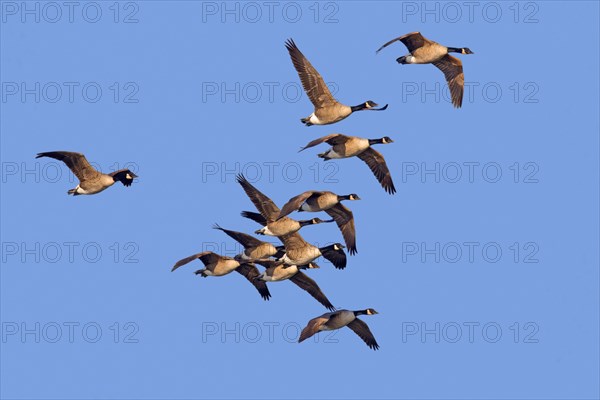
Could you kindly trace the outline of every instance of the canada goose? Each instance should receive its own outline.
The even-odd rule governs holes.
[[[458,59],[448,54],[451,52],[465,54],[475,54],[468,48],[464,48],[446,47],[423,37],[420,32],[413,32],[394,39],[386,43],[377,50],[377,53],[384,48],[396,41],[400,41],[406,46],[410,53],[405,56],[399,57],[396,61],[401,64],[426,64],[431,63],[441,70],[444,74],[450,90],[453,104],[455,108],[461,108],[464,89],[464,76],[462,62]]]
[[[346,200],[360,200],[359,196],[355,194],[343,195],[341,196],[329,191],[307,191],[290,199],[282,208],[279,217],[283,217],[294,211],[301,211],[315,212],[324,211],[332,217],[337,224],[343,236],[350,254],[353,255],[357,253],[356,245],[354,220],[352,212],[340,202]]]
[[[213,276],[217,277],[227,275],[235,270],[243,276],[254,285],[264,300],[268,300],[271,296],[265,282],[254,279],[259,276],[259,271],[255,265],[238,260],[234,258],[219,255],[210,251],[206,251],[185,258],[180,260],[173,266],[171,271],[174,271],[180,267],[189,263],[194,260],[200,259],[206,268],[195,271],[195,275],[201,275],[202,277]]]
[[[324,221],[318,218],[313,218],[309,220],[297,221],[287,217],[278,219],[280,210],[273,201],[249,183],[243,175],[238,175],[237,180],[257,209],[267,222],[263,228],[254,232],[257,234],[275,236],[281,236],[299,231],[304,226],[316,224],[333,222],[333,219]]]
[[[314,112],[306,118],[302,118],[301,122],[307,126],[332,124],[344,119],[354,112],[365,110],[381,111],[386,109],[389,105],[377,109],[378,104],[370,100],[356,106],[349,106],[339,103],[333,96],[319,73],[311,64],[298,48],[292,39],[288,39],[285,44],[295,68],[300,78],[303,87],[307,95],[314,106]]]
[[[335,308],[323,293],[315,281],[302,272],[301,269],[312,268],[320,268],[317,264],[313,263],[300,267],[296,265],[285,265],[283,261],[267,260],[255,260],[255,263],[263,266],[267,269],[255,279],[267,282],[276,282],[286,280],[290,280],[299,287],[307,292],[314,298],[329,310],[335,310]]]
[[[250,235],[240,232],[233,231],[225,229],[216,224],[212,227],[222,231],[242,245],[244,247],[244,251],[239,255],[239,259],[243,260],[262,259],[274,256],[284,249],[283,245],[277,247],[270,243],[261,241]]]
[[[116,181],[120,181],[124,186],[131,186],[133,179],[139,177],[128,169],[123,169],[107,174],[103,174],[92,167],[83,154],[74,152],[60,151],[46,152],[36,154],[36,159],[42,157],[49,157],[64,162],[67,166],[79,180],[77,187],[68,191],[68,194],[77,195],[90,195],[98,193],[113,185]]]
[[[305,241],[299,233],[297,232],[291,234],[285,235],[279,238],[283,241],[285,248],[285,254],[279,259],[289,265],[304,265],[309,263],[322,256],[333,264],[336,269],[345,269],[347,262],[346,255],[343,250],[344,246],[340,243],[336,243],[326,246],[320,248],[312,245]]]
[[[374,337],[367,324],[356,317],[360,315],[373,315],[379,313],[370,307],[369,309],[355,311],[345,310],[339,310],[334,312],[326,313],[309,321],[307,325],[302,331],[298,341],[299,343],[311,337],[321,331],[336,330],[346,326],[356,333],[371,349],[376,350],[380,347]]]
[[[306,242],[298,232],[277,237],[284,243],[285,249],[285,253],[277,253],[278,260],[282,260],[288,265],[305,265],[310,263],[321,255],[333,264],[337,269],[344,269],[347,263],[347,259],[343,250],[344,246],[340,243],[336,243],[331,245],[318,248]],[[247,211],[240,213],[244,217],[251,219],[260,224],[264,224],[264,219],[260,214]]]
[[[393,195],[396,191],[393,183],[390,172],[383,156],[371,147],[373,144],[388,144],[393,143],[392,139],[386,136],[379,139],[369,139],[351,136],[346,136],[342,134],[331,134],[312,141],[305,146],[300,151],[304,150],[325,142],[333,147],[325,152],[317,155],[325,160],[347,158],[355,156],[359,158],[367,164],[386,192]]]

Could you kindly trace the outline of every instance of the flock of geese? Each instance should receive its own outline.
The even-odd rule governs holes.
[[[373,308],[358,310],[336,310],[320,288],[303,270],[319,268],[315,261],[322,256],[339,269],[346,268],[347,258],[344,248],[352,255],[357,254],[355,226],[353,212],[341,202],[360,200],[357,194],[339,195],[329,191],[307,191],[291,198],[281,209],[268,197],[251,184],[242,174],[236,179],[258,212],[244,211],[240,214],[262,226],[254,234],[277,237],[283,245],[277,246],[245,233],[226,229],[218,225],[213,226],[242,245],[245,250],[233,258],[206,251],[181,259],[172,267],[172,271],[198,259],[205,267],[196,271],[196,275],[219,277],[236,271],[248,280],[266,301],[272,297],[266,283],[289,280],[309,294],[330,311],[309,321],[297,341],[301,342],[321,331],[350,327],[371,349],[377,350],[379,346],[368,326],[357,316],[378,314]],[[332,124],[341,121],[357,111],[384,111],[388,105],[378,108],[378,104],[370,100],[356,106],[347,106],[337,101],[328,89],[323,78],[290,38],[285,44],[306,93],[315,110],[300,121],[307,126]],[[448,53],[473,54],[469,48],[446,47],[424,37],[417,31],[386,42],[377,52],[399,40],[410,50],[408,54],[397,59],[398,64],[433,64],[444,73],[455,108],[461,107],[464,88],[464,75],[461,61]],[[325,160],[357,157],[365,162],[386,192],[393,195],[396,191],[391,175],[384,158],[373,146],[394,143],[390,137],[370,139],[338,134],[331,134],[311,141],[299,151],[325,143],[332,147],[317,156]],[[96,194],[119,182],[129,187],[137,176],[128,169],[122,169],[105,175],[92,167],[83,154],[64,151],[40,152],[36,158],[47,157],[63,161],[79,180],[79,184],[67,193],[75,196]],[[318,248],[305,240],[299,233],[304,226],[336,222],[346,245],[338,243]],[[287,216],[295,212],[325,212],[332,218],[324,221],[319,218],[296,220]],[[257,264],[266,269],[260,273]]]

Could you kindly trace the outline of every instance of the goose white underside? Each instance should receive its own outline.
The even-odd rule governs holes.
[[[74,190],[74,193],[80,195],[84,195],[93,194],[83,189],[78,185]]]
[[[82,188],[78,185],[75,189],[75,193],[79,195],[91,195],[99,193],[103,191],[109,187],[103,187],[97,190],[86,190]]]
[[[267,227],[269,226],[264,226],[263,228],[259,230],[259,232],[265,235],[272,236],[277,236]]]
[[[331,149],[327,151],[326,156],[328,158],[335,159],[337,159],[348,158],[337,153],[332,149]]]
[[[318,125],[322,124],[322,123],[314,113],[314,111],[308,118],[308,120],[311,124]]]
[[[410,54],[409,54],[405,56],[405,62],[409,64],[414,64],[418,63],[418,62],[414,56]]]
[[[216,274],[208,269],[202,269],[204,275],[214,277],[220,277],[232,273],[235,268],[234,269],[226,271],[225,272],[220,274]]]
[[[219,277],[227,275],[231,273],[240,265],[238,263],[237,266],[229,266],[228,268],[218,271],[221,273],[216,273],[206,268],[199,271],[201,271],[207,276],[215,277]]]
[[[318,207],[311,207],[308,203],[304,202],[300,208],[302,211],[309,212],[317,212],[322,211],[324,210]]]
[[[74,190],[74,192],[79,195],[90,195],[99,193],[105,190],[109,187],[113,185],[115,183],[113,182],[111,177],[111,182],[104,182],[104,186],[101,186],[100,188],[92,190],[90,189],[83,189],[80,185],[80,183]]]

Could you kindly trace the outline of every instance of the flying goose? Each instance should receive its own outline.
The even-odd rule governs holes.
[[[278,259],[289,265],[305,265],[310,263],[322,255],[325,258],[329,261],[338,269],[344,269],[347,263],[347,259],[343,250],[344,245],[337,243],[319,248],[306,242],[298,232],[277,237],[284,243],[285,251]],[[260,214],[247,211],[241,212],[241,216],[251,219],[260,224],[264,224],[264,219]]]
[[[220,230],[239,243],[244,247],[244,251],[239,256],[239,260],[248,260],[268,258],[269,257],[274,256],[284,249],[283,245],[277,247],[270,243],[261,241],[250,235],[240,232],[225,229],[216,224],[212,228]]]
[[[180,260],[173,266],[171,271],[174,271],[180,267],[198,259],[205,265],[205,268],[195,271],[195,275],[201,275],[202,277],[213,276],[217,277],[227,275],[235,270],[246,278],[258,291],[264,300],[268,300],[271,296],[265,282],[256,279],[259,275],[259,271],[255,265],[238,260],[234,258],[219,255],[210,251],[205,251],[185,258]]]
[[[92,167],[83,154],[74,152],[58,151],[38,153],[36,159],[42,157],[49,157],[64,162],[67,166],[80,181],[76,188],[68,190],[68,194],[77,195],[90,195],[98,193],[113,185],[117,181],[121,182],[124,186],[131,186],[133,179],[139,177],[128,169],[123,169],[107,174],[103,174]]]
[[[267,260],[255,260],[255,263],[263,266],[267,269],[255,279],[267,282],[276,282],[286,280],[290,280],[299,287],[307,292],[321,304],[331,311],[336,309],[323,293],[315,281],[302,272],[301,269],[312,268],[319,268],[318,264],[312,263],[305,266],[289,265],[284,264],[283,261]]]
[[[340,310],[324,314],[309,321],[307,325],[302,331],[298,341],[299,343],[311,337],[321,331],[337,330],[346,326],[356,333],[371,349],[376,350],[380,347],[366,323],[356,317],[360,315],[373,315],[379,313],[370,307],[369,309],[355,311],[345,310]]]
[[[325,160],[347,158],[355,156],[359,158],[367,164],[386,192],[393,195],[396,191],[393,183],[390,172],[383,156],[371,147],[373,144],[388,144],[393,143],[392,139],[386,136],[379,139],[369,139],[339,134],[331,134],[312,141],[305,146],[300,151],[313,147],[324,142],[329,144],[333,147],[325,152],[317,155]]]
[[[296,232],[291,234],[285,235],[279,238],[283,241],[285,248],[285,254],[280,258],[285,264],[292,265],[305,265],[313,261],[322,256],[333,264],[336,269],[345,269],[347,261],[346,255],[343,250],[344,246],[340,243],[336,243],[326,246],[320,248],[312,245],[305,241],[299,233]]]
[[[400,57],[396,60],[399,64],[426,64],[430,63],[434,65],[443,72],[451,93],[453,107],[460,108],[462,103],[464,88],[464,76],[462,63],[459,59],[449,55],[449,53],[474,54],[469,48],[464,48],[446,47],[423,37],[420,32],[413,32],[391,40],[379,48],[376,53],[396,41],[400,41],[406,46],[410,53],[407,55]]]
[[[309,220],[297,221],[287,217],[278,219],[281,210],[276,206],[274,202],[248,182],[242,174],[237,176],[237,180],[240,184],[263,218],[267,222],[264,227],[254,232],[257,234],[273,236],[281,236],[296,232],[304,226],[323,223],[333,222],[333,219],[324,221],[318,218],[313,218]]]
[[[344,238],[347,247],[351,255],[357,254],[356,243],[356,238],[354,220],[352,212],[340,202],[346,200],[361,200],[357,194],[339,195],[329,191],[307,191],[292,198],[282,207],[279,218],[283,217],[294,211],[300,211],[315,212],[324,211],[332,217],[337,224]]]
[[[298,48],[292,39],[288,39],[285,44],[295,68],[300,78],[303,87],[307,95],[314,106],[314,112],[306,118],[302,118],[301,122],[307,126],[332,124],[344,119],[354,112],[364,110],[369,110],[380,111],[387,109],[387,104],[381,108],[374,108],[379,105],[370,100],[356,106],[349,106],[339,103],[333,96],[319,73],[311,64]]]

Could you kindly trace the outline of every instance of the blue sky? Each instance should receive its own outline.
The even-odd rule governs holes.
[[[460,2],[313,2],[235,3],[184,1],[99,2],[74,4],[1,1],[0,121],[2,174],[1,363],[1,398],[140,398],[599,398],[599,358],[598,189],[599,29],[597,1],[475,2],[472,9]],[[254,208],[234,179],[239,171],[279,204],[310,188],[357,194],[364,200],[350,203],[356,219],[358,253],[343,272],[322,260],[320,270],[309,271],[335,306],[349,309],[375,308],[380,314],[365,319],[382,348],[374,353],[349,329],[296,344],[299,327],[327,310],[288,281],[269,285],[273,298],[266,303],[239,274],[205,280],[192,274],[200,262],[169,272],[176,260],[206,249],[233,256],[237,248],[225,234],[210,228],[216,222],[228,229],[251,232],[258,227],[238,214]],[[399,66],[394,60],[407,52],[400,42],[375,55],[375,50],[389,39],[416,30],[446,46],[469,46],[476,54],[462,57],[468,90],[461,110],[454,109],[446,98],[443,74],[432,66]],[[313,111],[283,44],[292,37],[344,103],[352,105],[368,100],[390,105],[386,112],[359,113],[335,125],[304,127],[298,120]],[[399,193],[389,197],[359,159],[324,162],[315,157],[325,146],[297,153],[309,140],[335,132],[372,138],[391,136],[396,143],[381,147]],[[56,150],[79,151],[104,172],[130,166],[141,177],[129,189],[118,184],[99,195],[71,198],[65,193],[77,184],[64,165],[49,159],[34,160],[37,152]],[[342,240],[335,225],[308,226],[302,234],[310,242],[324,244]]]

